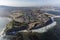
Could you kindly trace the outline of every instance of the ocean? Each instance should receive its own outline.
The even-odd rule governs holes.
[[[60,18],[56,18],[54,19],[57,23],[56,26],[53,28],[52,28],[45,33],[43,35],[41,38],[41,40],[60,40]],[[9,20],[5,17],[0,17],[0,33],[4,27],[5,29],[6,24],[8,24]],[[55,12],[57,13],[53,12],[49,12],[51,11],[47,12],[50,13],[56,15],[60,15],[60,12]],[[1,38],[1,37],[0,35],[0,40],[7,40],[9,39],[5,39]],[[54,13],[55,13],[56,14],[54,14]]]

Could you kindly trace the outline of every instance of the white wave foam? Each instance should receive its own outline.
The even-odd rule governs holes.
[[[54,18],[60,18],[60,16],[54,16]]]

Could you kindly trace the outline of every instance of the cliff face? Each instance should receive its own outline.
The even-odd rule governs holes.
[[[24,23],[28,25],[28,30],[32,28],[36,25],[44,25],[49,19],[49,17],[40,10],[28,10],[28,12],[26,11],[20,11],[14,12],[9,16],[15,21],[23,24]],[[19,23],[19,25],[20,25],[20,24]]]

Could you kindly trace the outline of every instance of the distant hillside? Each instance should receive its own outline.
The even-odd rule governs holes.
[[[18,11],[16,10],[20,11],[21,10],[29,12],[28,10],[29,10],[32,9],[30,10],[35,9],[51,9],[56,8],[54,9],[60,10],[60,7],[55,7],[57,6],[53,7],[55,6],[47,6],[35,7],[16,7],[8,6],[4,6],[0,5],[0,16],[5,16],[3,17],[8,16],[10,15],[12,11]],[[51,13],[51,12],[50,11],[50,13]],[[53,12],[53,14],[54,14],[54,13]]]
[[[8,16],[11,12],[12,11],[21,10],[25,11],[31,9],[37,9],[37,7],[17,7],[5,6],[0,6],[0,16]]]

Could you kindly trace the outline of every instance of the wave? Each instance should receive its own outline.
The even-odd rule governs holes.
[[[60,16],[54,16],[54,18],[60,18]]]

